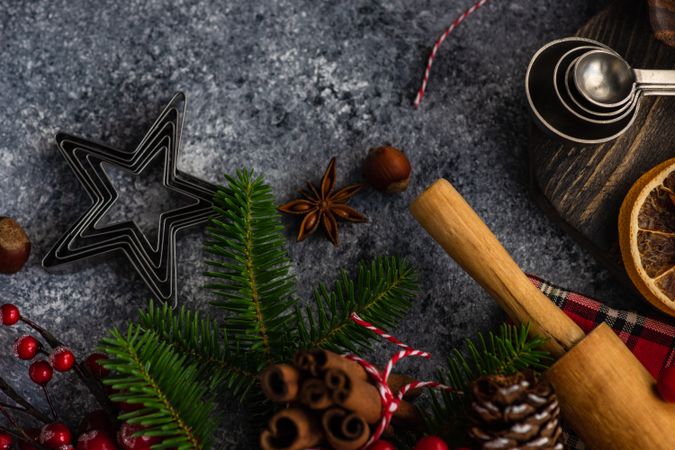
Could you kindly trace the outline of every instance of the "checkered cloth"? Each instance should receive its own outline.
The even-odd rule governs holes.
[[[597,301],[579,294],[562,289],[534,276],[530,276],[531,281],[546,295],[550,298],[587,333],[600,323],[604,321],[610,326],[653,376],[657,378],[662,370],[675,363],[675,322],[666,318],[660,320],[640,315],[634,312],[612,309]],[[582,450],[587,448],[579,438],[570,431],[564,431],[564,438],[565,448]]]

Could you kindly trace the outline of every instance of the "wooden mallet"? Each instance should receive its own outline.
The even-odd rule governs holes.
[[[558,359],[545,373],[556,389],[563,416],[592,450],[675,450],[675,404],[669,404],[659,398],[655,390],[655,380],[609,327],[603,323],[587,336],[578,326],[533,285],[485,224],[447,180],[439,179],[411,204],[411,213],[456,262],[487,290],[515,322],[530,323],[533,334],[548,338],[548,350]]]

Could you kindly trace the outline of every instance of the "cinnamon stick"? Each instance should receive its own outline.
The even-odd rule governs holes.
[[[261,386],[263,391],[268,398],[275,402],[289,402],[293,400],[298,396],[300,372],[294,367],[287,364],[276,364],[268,367],[261,375]]]
[[[364,380],[368,380],[368,373],[357,363],[328,350],[316,349],[296,353],[295,358],[295,365],[302,370],[308,371],[314,376],[322,376],[325,371],[329,369],[339,369],[349,374],[353,378]]]
[[[379,392],[375,386],[367,382],[350,377],[350,375],[338,369],[326,370],[325,381],[326,385],[332,392],[332,398],[335,403],[344,408],[355,412],[365,419],[367,423],[372,424],[376,423],[381,417],[382,413],[382,407]],[[394,414],[394,418],[398,421],[417,426],[422,421],[416,408],[409,402],[402,400],[397,410]]]
[[[404,424],[406,428],[418,431],[424,431],[424,421],[417,408],[412,403],[402,400],[399,404],[398,408],[394,414],[392,419],[395,424]]]
[[[355,450],[363,447],[370,436],[370,430],[365,420],[356,413],[350,413],[341,408],[334,407],[327,410],[322,417],[322,425],[326,435],[326,439],[331,448],[338,450]]]
[[[354,378],[358,378],[367,381],[369,376],[363,367],[359,364],[342,356],[327,350],[315,349],[296,353],[294,360],[295,365],[301,370],[309,372],[314,376],[322,376],[325,371],[331,369],[340,369],[349,374]],[[398,393],[403,386],[415,380],[414,377],[393,373],[389,377],[387,383],[394,393]],[[423,390],[415,389],[406,393],[405,398],[413,399],[419,396]]]
[[[326,409],[333,404],[330,392],[323,380],[316,378],[311,378],[304,381],[300,389],[300,393],[298,398],[299,402],[305,405],[311,409],[318,410]]]
[[[394,393],[398,393],[404,385],[405,385],[417,380],[415,378],[410,376],[401,374],[391,373],[388,378],[387,383],[389,387]],[[423,389],[419,388],[415,388],[407,392],[404,396],[405,399],[413,400],[422,395]]]
[[[264,450],[302,450],[316,446],[323,438],[323,433],[320,425],[317,419],[303,409],[297,408],[288,408],[280,411],[273,416],[269,421],[268,428],[261,433],[260,438],[260,447]]]
[[[331,369],[326,371],[325,380],[327,386],[330,386],[332,393],[332,400],[338,405],[346,409],[353,411],[363,418],[367,423],[372,424],[376,423],[381,417],[381,400],[377,388],[373,385],[365,381],[339,369]]]

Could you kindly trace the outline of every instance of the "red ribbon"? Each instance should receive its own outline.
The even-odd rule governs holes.
[[[422,388],[442,389],[451,392],[457,392],[452,388],[434,381],[414,381],[403,386],[397,394],[393,393],[387,384],[387,380],[394,365],[399,361],[407,357],[414,356],[430,359],[431,354],[413,348],[359,317],[356,313],[352,313],[350,317],[355,323],[375,333],[403,349],[392,357],[381,372],[371,363],[353,354],[345,354],[344,357],[360,364],[375,382],[377,388],[381,398],[383,415],[374,432],[363,448],[367,448],[370,444],[379,439],[391,420],[399,405],[406,393],[413,389]]]
[[[433,62],[441,45],[448,36],[451,33],[471,14],[485,4],[489,0],[478,0],[475,4],[465,11],[453,21],[453,22],[435,42],[427,62],[421,86],[414,101],[414,105],[417,110],[424,96],[428,82]]]

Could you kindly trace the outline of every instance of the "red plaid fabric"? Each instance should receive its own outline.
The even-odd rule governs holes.
[[[662,370],[675,363],[675,326],[672,320],[666,319],[662,320],[640,315],[634,312],[618,310],[610,308],[596,300],[558,287],[537,277],[530,275],[531,281],[546,295],[551,299],[587,333],[600,323],[605,322],[610,326],[653,376],[657,378]],[[582,450],[586,448],[579,438],[569,430],[564,433],[565,448]]]

